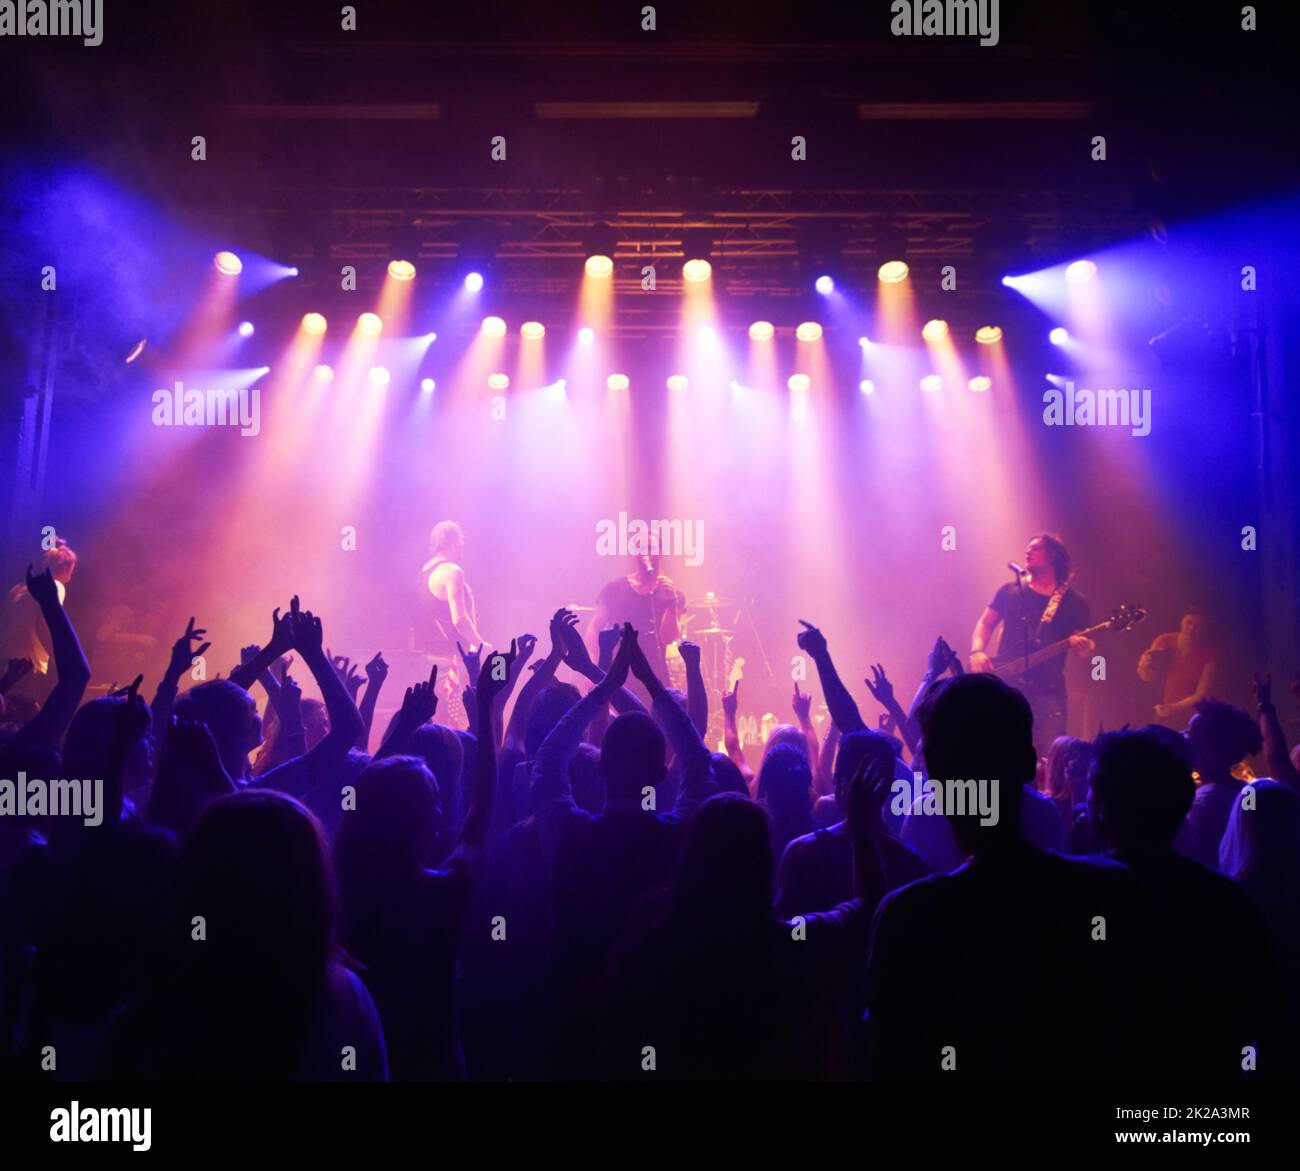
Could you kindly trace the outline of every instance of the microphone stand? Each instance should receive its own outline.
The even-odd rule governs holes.
[[[1017,572],[1015,576],[1019,594],[1024,651],[1024,669],[1027,674],[1029,667],[1030,648],[1029,639],[1029,628],[1027,610],[1025,603],[1025,593],[1023,581],[1023,574]]]

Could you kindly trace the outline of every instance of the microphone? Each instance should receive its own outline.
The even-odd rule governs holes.
[[[1013,561],[1007,563],[1007,567],[1018,577],[1022,577],[1027,575],[1027,571],[1022,567]]]

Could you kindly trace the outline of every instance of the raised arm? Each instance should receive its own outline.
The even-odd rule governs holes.
[[[729,758],[735,763],[740,770],[748,788],[752,793],[756,777],[746,758],[742,742],[738,732],[737,721],[739,687],[741,680],[738,679],[732,691],[723,693],[722,704],[724,719],[724,740]]]
[[[551,647],[547,657],[534,665],[531,676],[521,688],[505,730],[504,741],[507,747],[523,751],[528,718],[538,695],[553,682],[555,672],[564,657],[564,638],[561,629],[563,617],[568,611],[562,608],[554,613],[550,623]]]
[[[1252,690],[1256,701],[1264,754],[1270,777],[1300,791],[1300,776],[1290,758],[1284,732],[1271,698],[1271,677],[1255,674],[1252,681]]]
[[[357,746],[361,751],[368,751],[377,701],[387,677],[389,668],[382,656],[382,652],[377,652],[365,667],[367,683],[358,709],[363,722],[363,733],[358,737]]]
[[[811,708],[812,698],[811,693],[805,694],[800,692],[797,680],[794,684],[794,692],[792,702],[792,709],[807,743],[810,767],[815,765],[819,757],[819,746],[817,734],[811,718]],[[821,796],[833,790],[822,791],[818,784],[817,770],[813,766],[814,780],[814,789],[817,795]]]
[[[805,628],[797,637],[798,647],[813,659],[817,668],[822,689],[828,709],[842,736],[867,727],[853,698],[838,676],[829,653],[826,640],[819,629],[800,619],[801,625]]]
[[[594,684],[599,684],[607,675],[592,662],[585,642],[577,629],[577,617],[567,610],[559,628],[564,647],[564,662],[575,672],[582,675]],[[644,705],[626,688],[619,686],[611,693],[609,701],[620,714],[630,711],[645,711]]]
[[[492,723],[497,717],[497,699],[511,676],[517,655],[517,641],[512,641],[509,652],[490,654],[483,663],[475,690],[478,734],[474,768],[474,782],[468,810],[460,831],[458,845],[450,860],[451,864],[473,868],[481,859],[487,840],[495,797],[497,735]]]
[[[708,726],[708,696],[701,668],[701,651],[699,645],[684,640],[679,643],[678,648],[686,668],[687,686],[687,709],[698,732],[702,737],[706,734]]]
[[[322,642],[322,622],[309,611],[299,611],[296,596],[291,606],[290,618],[293,632],[293,644],[317,683],[329,715],[330,729],[326,736],[306,754],[306,761],[314,769],[342,759],[355,744],[364,727],[362,719],[342,679],[325,653]]]
[[[57,683],[40,712],[15,735],[14,741],[58,745],[82,699],[90,678],[90,668],[71,622],[60,601],[57,585],[49,569],[35,576],[29,564],[27,572],[27,592],[40,608],[50,633],[54,660],[58,675]]]

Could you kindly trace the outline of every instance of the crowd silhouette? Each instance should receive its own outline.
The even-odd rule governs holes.
[[[1040,761],[1026,698],[992,674],[969,674],[939,638],[910,709],[904,712],[881,665],[865,683],[891,730],[868,726],[819,629],[804,621],[795,641],[815,673],[832,725],[819,741],[806,692],[795,686],[791,724],[776,727],[752,768],[737,733],[738,691],[723,696],[726,752],[705,743],[709,698],[687,645],[687,693],[666,687],[630,625],[603,631],[594,661],[568,610],[551,618],[545,657],[531,634],[488,654],[466,651],[468,731],[438,723],[437,675],[408,689],[382,736],[371,727],[388,669],[380,654],[361,667],[326,650],[322,620],[293,600],[224,679],[186,680],[212,643],[190,619],[146,704],[141,677],[117,694],[83,703],[92,672],[49,568],[28,574],[22,605],[38,608],[52,649],[54,683],[42,700],[17,700],[28,667],[16,659],[0,681],[2,778],[96,778],[104,786],[101,820],[4,808],[0,821],[0,1031],[5,1079],[214,1080],[1203,1080],[1284,1079],[1300,1072],[1300,779],[1265,678],[1255,679],[1257,715],[1204,697],[1184,733],[1153,725],[1058,741]],[[932,799],[951,779],[994,789],[996,816]],[[305,700],[292,668],[309,672],[322,699]],[[1272,779],[1243,779],[1242,762],[1254,756]],[[562,664],[588,683],[584,690],[555,678]]]

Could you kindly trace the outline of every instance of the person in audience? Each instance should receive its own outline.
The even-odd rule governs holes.
[[[1203,700],[1198,703],[1185,733],[1199,782],[1192,804],[1175,844],[1181,853],[1212,869],[1218,867],[1220,844],[1232,806],[1239,797],[1243,784],[1232,772],[1236,766],[1262,749],[1263,740],[1257,722],[1245,711],[1218,700]]]

